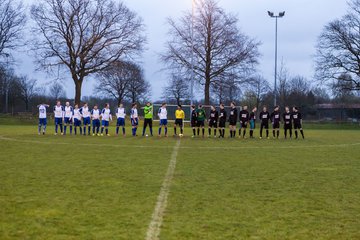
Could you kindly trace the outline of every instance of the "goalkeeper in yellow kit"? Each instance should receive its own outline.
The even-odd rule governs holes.
[[[185,114],[183,110],[182,111],[182,106],[179,104],[176,111],[175,112],[175,117],[174,132],[174,136],[177,136],[177,124],[180,128],[180,135],[178,136],[182,137],[183,135],[183,123],[184,125]]]

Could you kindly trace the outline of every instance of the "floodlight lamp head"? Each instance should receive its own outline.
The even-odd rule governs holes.
[[[268,14],[270,17],[274,17],[274,13],[269,11],[268,10]]]
[[[284,17],[285,15],[285,11],[279,13],[279,17]]]

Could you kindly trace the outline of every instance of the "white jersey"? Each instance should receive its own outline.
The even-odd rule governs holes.
[[[137,118],[138,118],[138,112],[136,108],[132,108],[131,111],[131,117],[132,119]]]
[[[54,117],[57,118],[63,118],[64,116],[64,110],[63,106],[60,105],[60,106],[55,105],[53,110],[54,112]]]
[[[91,113],[88,107],[82,107],[80,110],[81,113],[83,118],[87,118],[91,116]]]
[[[123,108],[121,108],[119,107],[116,112],[117,119],[118,118],[125,118],[126,114],[126,110]]]
[[[74,109],[73,112],[73,119],[76,119],[81,120],[81,116],[80,109]]]
[[[67,118],[71,119],[73,115],[73,108],[70,106],[65,106],[65,112],[64,117]]]
[[[40,105],[39,108],[39,118],[42,119],[46,119],[47,117],[46,110],[46,106],[42,105]]]
[[[102,119],[103,120],[107,121],[112,120],[111,110],[106,108],[104,108],[101,113]]]
[[[100,110],[98,109],[94,109],[91,111],[92,119],[96,120],[100,119]]]
[[[158,117],[159,115],[160,120],[167,119],[167,109],[162,107],[161,107],[158,112]]]

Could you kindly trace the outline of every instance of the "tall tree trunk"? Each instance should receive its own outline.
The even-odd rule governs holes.
[[[206,76],[205,87],[204,92],[205,94],[204,105],[210,105],[210,76]]]
[[[80,106],[81,98],[82,82],[82,80],[79,80],[75,81],[75,104],[79,104]]]
[[[27,98],[25,101],[25,109],[27,113],[29,109],[29,101]]]

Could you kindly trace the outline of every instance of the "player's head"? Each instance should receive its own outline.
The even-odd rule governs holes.
[[[202,104],[199,104],[198,107],[200,109],[202,109]]]
[[[109,103],[105,103],[105,106],[103,107],[108,108],[110,107]]]
[[[119,108],[123,108],[123,104],[121,102],[119,105]]]
[[[166,107],[166,103],[162,103],[162,107],[165,108]]]
[[[298,112],[298,107],[294,106],[293,109],[294,112]]]
[[[94,106],[95,111],[96,110],[98,109],[98,105],[96,103]]]
[[[62,105],[61,104],[61,103],[58,99],[56,102],[57,107],[58,106]]]
[[[257,111],[257,107],[254,107],[252,111],[252,112],[256,112]]]
[[[286,113],[287,112],[289,112],[289,107],[287,105],[285,108]]]
[[[195,105],[192,105],[191,108],[192,109],[194,110],[196,108]]]
[[[86,101],[83,105],[84,107],[88,107],[88,105]]]
[[[180,111],[182,108],[182,107],[179,103],[177,107]]]
[[[71,105],[69,104],[71,103],[67,102],[65,103],[67,107]]]
[[[275,106],[274,109],[276,111],[280,110],[279,109],[279,106]]]
[[[75,104],[74,107],[76,109],[78,109],[78,104]]]
[[[220,105],[220,109],[224,109],[224,104],[222,102]]]
[[[235,107],[235,102],[231,102],[230,106],[233,108]]]
[[[244,107],[243,105],[243,110],[247,110],[248,108],[249,107],[245,105]]]
[[[136,108],[137,107],[137,103],[133,103],[132,106],[132,108]]]
[[[150,102],[146,102],[148,103],[146,104],[148,107],[152,105],[151,104]]]
[[[265,106],[263,106],[263,112],[266,112],[267,111],[267,107]]]
[[[216,110],[215,106],[211,105],[211,110],[214,111]]]

